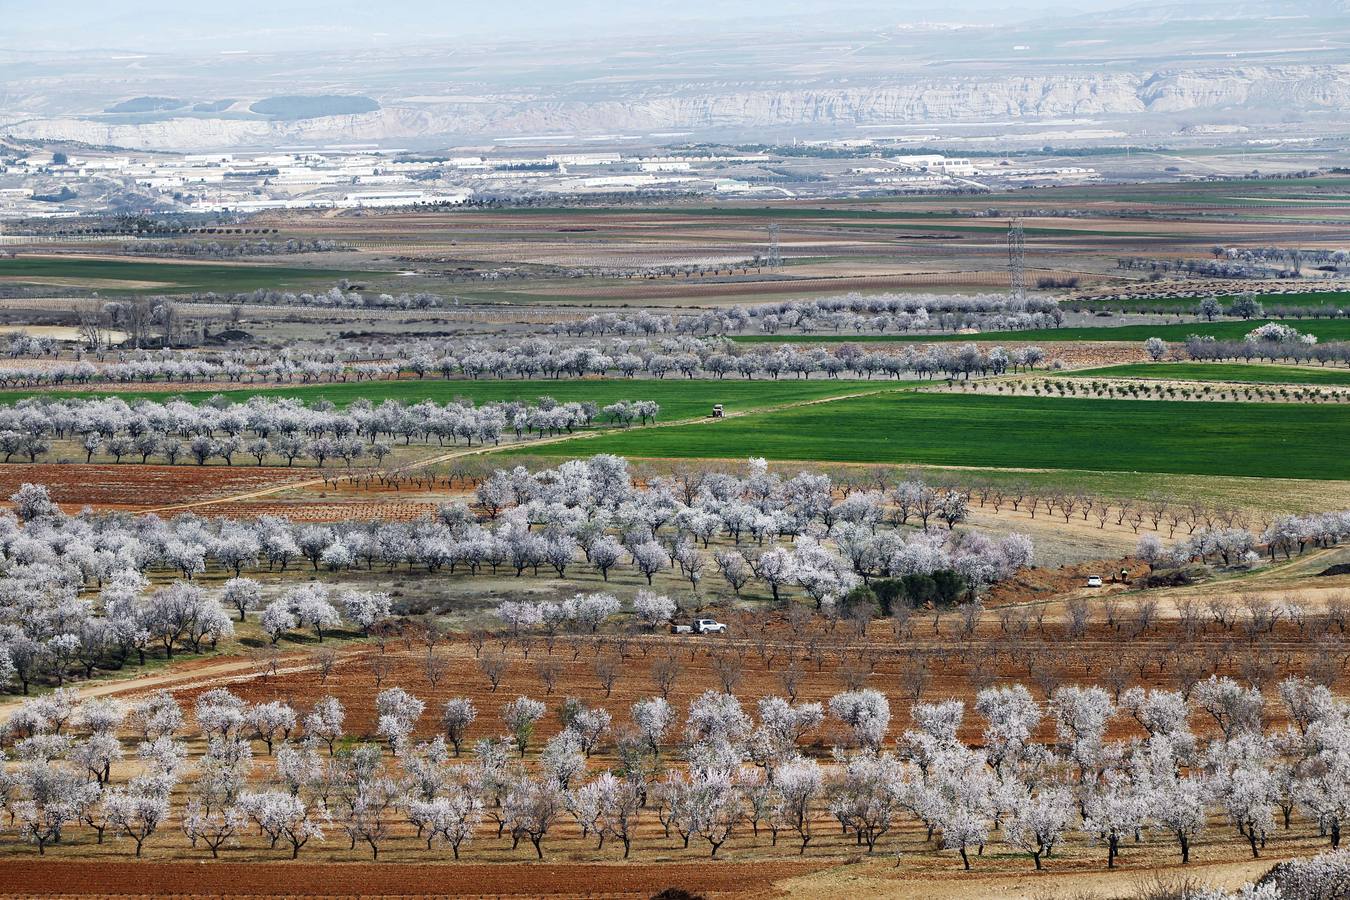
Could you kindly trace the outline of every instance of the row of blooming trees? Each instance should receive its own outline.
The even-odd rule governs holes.
[[[903,374],[956,377],[1034,368],[1046,359],[1045,351],[1036,345],[982,350],[976,345],[943,343],[899,348],[848,343],[828,347],[785,344],[748,344],[683,336],[657,340],[617,338],[591,344],[560,344],[536,337],[514,342],[473,343],[461,346],[426,342],[402,343],[365,349],[293,348],[273,355],[249,350],[220,355],[170,351],[119,353],[97,365],[87,360],[9,366],[0,371],[0,386],[15,387],[79,385],[97,382],[114,384],[202,382],[314,384],[410,377],[558,379],[590,376],[716,378],[808,378],[814,375],[895,378]]]
[[[1005,294],[964,295],[886,294],[861,295],[854,293],[847,295],[725,307],[681,315],[661,315],[643,311],[635,313],[601,313],[555,325],[553,331],[573,335],[642,335],[675,334],[708,335],[755,331],[770,334],[789,332],[877,333],[1046,328],[1059,326],[1064,319],[1054,300],[1046,298],[1013,298]]]
[[[30,462],[51,451],[53,439],[76,442],[89,462],[96,453],[122,459],[176,463],[187,458],[201,465],[218,458],[230,465],[240,458],[294,465],[297,459],[313,460],[317,466],[341,459],[350,467],[355,460],[368,457],[380,465],[397,444],[498,444],[505,433],[513,433],[516,439],[573,432],[601,421],[627,426],[655,422],[661,407],[653,401],[618,401],[601,408],[590,402],[560,403],[542,396],[536,405],[514,402],[483,404],[421,402],[409,405],[390,399],[377,406],[362,400],[341,411],[328,402],[309,407],[299,400],[255,397],[242,404],[223,400],[197,405],[175,400],[162,404],[144,398],[131,404],[117,397],[89,400],[36,398],[0,408],[0,452],[5,463],[17,456]]]
[[[220,687],[198,695],[190,713],[165,692],[124,704],[61,691],[24,703],[2,729],[15,761],[0,777],[0,799],[19,833],[42,852],[83,826],[100,843],[108,833],[130,839],[136,852],[170,821],[209,854],[254,839],[295,856],[307,845],[335,839],[378,853],[397,839],[448,847],[456,858],[473,841],[494,838],[527,843],[543,859],[545,840],[565,828],[630,852],[643,823],[657,823],[660,845],[702,843],[713,857],[732,839],[766,831],[774,847],[784,837],[803,855],[837,829],[865,851],[895,850],[901,827],[919,825],[928,851],[951,850],[967,870],[990,844],[1002,844],[1040,868],[1071,844],[1099,846],[1109,868],[1147,832],[1170,843],[1183,864],[1203,836],[1237,841],[1254,857],[1301,820],[1336,850],[1350,810],[1350,741],[1346,703],[1311,681],[1290,677],[1277,688],[1287,728],[1267,728],[1262,694],[1215,676],[1185,696],[1162,689],[1131,688],[1116,703],[1102,687],[1064,686],[1042,705],[1020,684],[982,690],[973,702],[974,724],[961,700],[913,704],[908,728],[894,732],[889,698],[873,689],[845,691],[822,703],[763,696],[748,710],[736,695],[708,690],[680,710],[660,696],[637,700],[621,717],[571,698],[554,711],[524,695],[504,703],[490,723],[469,698],[452,698],[434,707],[397,686],[374,697],[371,733],[348,734],[346,709],[331,696],[301,710],[281,701],[248,702]],[[186,739],[203,739],[206,751],[191,760]],[[811,746],[823,738],[833,746],[824,756]],[[1126,722],[1135,737],[1111,738]]]

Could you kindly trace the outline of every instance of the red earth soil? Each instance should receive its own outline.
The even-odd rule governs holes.
[[[281,863],[123,863],[29,860],[0,861],[0,896],[154,897],[188,896],[279,897],[308,896],[564,896],[649,897],[671,886],[695,893],[773,896],[775,881],[806,874],[828,863],[812,862],[661,864],[547,864],[493,865],[474,864],[412,865]]]
[[[204,505],[194,508],[192,512],[205,517],[224,516],[240,519],[250,519],[266,515],[283,516],[294,522],[345,522],[370,520],[391,521],[411,521],[434,516],[438,504],[428,502],[388,500],[371,497],[363,500],[314,501],[301,499],[290,500],[261,499],[253,501],[246,500]]]
[[[1020,570],[1014,577],[993,586],[984,600],[986,608],[1039,601],[1066,595],[1085,586],[1088,578],[1094,575],[1101,576],[1105,583],[1104,592],[1111,590],[1122,569],[1126,570],[1129,585],[1149,575],[1148,565],[1130,557],[1113,560],[1098,560],[1052,568],[1028,568]]]
[[[8,496],[26,482],[45,484],[56,502],[68,513],[77,513],[85,504],[97,509],[120,509],[135,510],[228,496],[315,477],[314,470],[279,467],[224,466],[113,464],[12,464],[0,466],[0,496]]]

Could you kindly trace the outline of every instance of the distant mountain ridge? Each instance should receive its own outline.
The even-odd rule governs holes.
[[[1075,18],[1080,20],[1089,19],[1096,23],[1118,21],[1134,24],[1176,21],[1227,21],[1247,19],[1262,20],[1304,17],[1319,19],[1350,16],[1350,0],[1236,0],[1232,3],[1221,0],[1150,0]]]
[[[0,125],[0,132],[17,138],[73,140],[91,144],[167,150],[264,146],[301,142],[475,139],[558,133],[589,134],[688,131],[698,134],[786,128],[1055,119],[1090,116],[1116,119],[1159,114],[1229,115],[1263,110],[1312,113],[1350,109],[1350,66],[1346,65],[1231,65],[1161,69],[1141,74],[1109,71],[1010,75],[888,78],[864,82],[791,82],[773,86],[711,82],[634,87],[576,97],[542,92],[479,96],[470,102],[422,100],[416,103],[384,102],[378,110],[301,118],[257,119],[167,115],[155,120],[122,123],[94,117],[29,118]]]

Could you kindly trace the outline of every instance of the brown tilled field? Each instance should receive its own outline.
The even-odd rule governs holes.
[[[193,508],[192,512],[206,517],[225,516],[232,518],[251,519],[264,515],[283,516],[293,522],[390,521],[410,522],[434,516],[437,503],[372,498],[368,500],[326,502],[321,500],[257,501],[243,500],[201,505]]]
[[[917,699],[961,699],[972,705],[976,691],[991,684],[1021,682],[1042,698],[1059,685],[1100,683],[1116,689],[1136,685],[1174,689],[1186,687],[1194,665],[1274,686],[1274,673],[1261,674],[1267,666],[1295,672],[1342,659],[1344,649],[1319,642],[1316,624],[1279,621],[1273,630],[1252,634],[1236,623],[1216,624],[1206,600],[1219,593],[1193,589],[1178,596],[1195,598],[1197,621],[1183,625],[1168,592],[1121,592],[1119,586],[1095,597],[1093,618],[1082,635],[1072,633],[1064,619],[1065,601],[1014,602],[986,611],[974,623],[956,611],[918,613],[905,623],[877,619],[862,636],[850,622],[821,625],[778,613],[723,610],[716,613],[744,638],[617,634],[542,636],[514,639],[502,634],[437,642],[430,655],[444,664],[445,674],[433,685],[427,667],[428,652],[415,627],[378,648],[353,644],[326,680],[300,656],[287,656],[282,665],[288,673],[264,678],[246,670],[232,689],[251,702],[281,698],[299,706],[330,693],[346,705],[350,733],[374,735],[373,695],[379,687],[401,686],[429,703],[415,737],[426,740],[439,732],[433,711],[449,697],[470,696],[481,712],[469,739],[501,734],[500,707],[521,693],[555,703],[570,696],[613,711],[617,725],[633,702],[660,693],[660,670],[674,668],[668,700],[680,710],[705,691],[733,686],[743,703],[788,692],[789,677],[800,701],[823,701],[842,690],[864,685],[885,691],[895,711],[888,738],[896,738],[910,725],[905,710]],[[177,690],[185,701],[216,684],[216,676],[201,677],[190,670]],[[495,691],[481,669],[484,660],[498,659],[506,666]],[[1112,738],[1145,734],[1126,715],[1115,719]],[[821,754],[840,736],[825,726],[807,746]],[[980,744],[980,723],[971,712],[959,736],[969,744]],[[1241,617],[1247,599],[1271,598],[1251,591],[1227,602],[1229,617]],[[560,728],[555,718],[545,717],[536,736],[540,744]],[[1273,700],[1266,711],[1272,725],[1282,724],[1284,710]],[[597,669],[597,660],[616,669],[610,689]],[[1343,595],[1350,580],[1342,575],[1324,590]],[[1314,606],[1332,594],[1320,591],[1306,595]],[[1046,721],[1039,738],[1053,741],[1053,727]],[[557,667],[551,691],[543,669]],[[1211,734],[1210,723],[1196,721],[1199,734]],[[122,689],[130,695],[140,690],[133,680]],[[1081,593],[1063,589],[1060,598]]]
[[[822,861],[778,861],[733,865],[679,864],[542,864],[520,865],[406,863],[396,866],[365,863],[260,862],[230,863],[160,862],[151,864],[102,860],[49,865],[44,862],[0,860],[0,896],[112,897],[137,898],[208,896],[255,897],[393,897],[420,898],[444,896],[489,897],[648,897],[672,887],[711,896],[770,897],[780,895],[779,882],[811,874],[830,865]]]
[[[693,697],[730,686],[749,709],[761,697],[794,693],[800,701],[824,701],[841,690],[865,684],[886,692],[893,710],[888,744],[910,727],[907,707],[916,699],[960,698],[970,705],[981,687],[1022,681],[1039,700],[1061,683],[1100,683],[1115,691],[1135,684],[1175,688],[1213,669],[1266,685],[1268,728],[1280,729],[1286,719],[1273,691],[1274,674],[1333,668],[1344,682],[1343,643],[1327,644],[1318,608],[1350,583],[1348,576],[1310,582],[1295,573],[1268,572],[1239,597],[1212,585],[1176,591],[1114,592],[1095,598],[1092,619],[1081,635],[1071,630],[1063,597],[1076,594],[1067,583],[1035,585],[1056,592],[1050,602],[1005,604],[972,621],[955,612],[917,614],[907,621],[874,621],[863,634],[846,621],[830,624],[792,614],[724,612],[738,638],[674,637],[663,633],[453,638],[427,646],[414,627],[372,645],[348,644],[326,678],[299,644],[318,648],[302,638],[271,669],[250,658],[202,660],[144,678],[90,686],[93,695],[125,698],[169,688],[186,708],[199,693],[223,685],[250,702],[281,699],[303,710],[325,694],[339,698],[347,709],[346,733],[375,742],[374,694],[398,685],[428,703],[413,738],[426,740],[438,732],[438,710],[448,697],[469,696],[480,711],[468,740],[502,734],[501,708],[520,694],[542,699],[550,706],[524,757],[528,768],[559,725],[555,710],[566,696],[610,710],[620,731],[633,701],[661,693],[663,677],[680,720]],[[429,851],[399,819],[373,862],[366,846],[351,847],[335,825],[291,862],[249,829],[215,861],[189,845],[172,820],[147,842],[144,862],[126,859],[133,846],[110,835],[101,845],[80,828],[37,863],[31,845],[0,841],[0,893],[12,896],[152,896],[175,895],[298,896],[649,896],[668,886],[713,896],[1054,897],[1086,889],[1130,889],[1145,872],[1180,873],[1173,843],[1154,831],[1124,848],[1119,871],[1107,876],[1102,848],[1074,836],[1035,874],[1027,858],[994,841],[965,874],[955,853],[935,848],[916,819],[907,817],[868,855],[819,809],[807,853],[745,822],[711,862],[707,846],[666,835],[652,813],[641,819],[630,862],[620,862],[621,847],[599,847],[566,817],[544,840],[545,861],[537,862],[527,841],[515,848],[486,822],[455,864],[441,849]],[[1296,814],[1289,829],[1278,828],[1258,862],[1217,815],[1196,842],[1189,873],[1220,884],[1251,878],[1279,858],[1316,852],[1327,842],[1314,825]],[[1302,599],[1313,617],[1259,630],[1240,624],[1244,609],[1277,599]],[[802,742],[805,754],[824,759],[840,735],[828,721]],[[1143,730],[1122,712],[1112,723],[1110,738],[1143,736]],[[618,764],[608,742],[587,761],[592,774]],[[977,747],[981,742],[980,721],[971,709],[959,736]],[[484,661],[501,659],[505,672],[495,690],[484,673]],[[263,746],[255,743],[255,778],[271,768]],[[1200,735],[1214,734],[1213,723],[1197,718],[1192,723]],[[1053,727],[1044,722],[1037,739],[1054,741]],[[195,758],[204,748],[196,737],[188,743]]]
[[[286,232],[345,240],[360,248],[360,259],[386,258],[437,278],[464,266],[503,265],[535,270],[533,276],[517,283],[470,286],[473,292],[531,301],[553,294],[588,302],[661,302],[704,303],[733,298],[747,301],[779,295],[860,290],[997,289],[1005,284],[1004,220],[979,218],[992,201],[1024,206],[1022,198],[900,197],[840,204],[823,201],[785,202],[778,216],[762,209],[737,207],[590,210],[582,218],[572,211],[517,213],[481,210],[472,212],[392,211],[358,219],[298,213],[271,214],[268,221]],[[1215,240],[1230,246],[1265,246],[1297,238],[1310,247],[1324,239],[1315,223],[1296,220],[1308,210],[1292,200],[1279,224],[1254,218],[1235,197],[1218,196],[1219,203],[1170,201],[1150,186],[1114,186],[1097,199],[1084,198],[1079,188],[1037,190],[1036,213],[1023,215],[1028,235],[1028,276],[1079,279],[1101,286],[1122,287],[1138,277],[1115,268],[1116,257],[1204,258]],[[551,277],[546,268],[637,270],[681,265],[710,266],[710,271],[691,277],[590,277],[582,281]],[[780,222],[783,253],[793,263],[783,271],[725,272],[725,266],[763,252],[770,221]],[[1274,196],[1250,203],[1251,211],[1272,215],[1283,208]]]
[[[757,583],[737,597],[711,572],[698,587],[700,610],[730,624],[730,636],[684,637],[610,621],[598,634],[492,633],[501,600],[555,600],[580,591],[612,591],[626,599],[648,583],[629,566],[602,576],[579,562],[563,576],[437,570],[375,564],[337,572],[307,562],[256,573],[265,602],[303,583],[389,591],[402,618],[370,638],[340,628],[323,644],[293,628],[272,651],[256,615],[221,643],[221,652],[72,683],[83,696],[130,699],[167,689],[188,712],[201,693],[224,686],[248,702],[286,701],[302,715],[328,695],[347,710],[343,744],[380,743],[374,697],[396,686],[427,702],[411,740],[434,738],[446,700],[467,696],[479,710],[466,743],[504,735],[503,706],[524,695],[548,707],[520,760],[526,771],[539,772],[543,744],[560,730],[569,697],[613,713],[614,730],[586,760],[586,779],[625,764],[614,739],[629,731],[633,703],[665,694],[678,716],[653,767],[684,768],[678,744],[689,707],[706,691],[734,693],[750,714],[771,695],[816,703],[863,686],[884,692],[893,712],[883,747],[905,741],[914,702],[959,699],[966,707],[958,738],[977,749],[986,742],[974,700],[983,688],[1023,683],[1043,710],[1059,686],[1097,684],[1117,697],[1133,685],[1186,691],[1213,672],[1262,689],[1267,734],[1292,725],[1275,687],[1287,675],[1307,675],[1348,694],[1350,574],[1336,574],[1350,556],[1343,545],[1245,571],[1209,572],[1201,584],[1145,589],[1150,567],[1133,557],[1140,534],[1174,535],[1125,518],[1125,499],[1239,509],[1257,532],[1274,514],[1350,505],[1340,482],[951,467],[913,473],[971,487],[985,481],[1044,492],[1080,491],[1116,505],[1122,517],[1094,520],[972,500],[965,531],[978,536],[1031,535],[1038,563],[990,589],[982,604],[864,621],[816,614],[806,599],[778,608]],[[361,271],[367,292],[428,290],[460,298],[437,310],[293,308],[184,302],[178,312],[206,332],[233,316],[251,348],[401,338],[517,337],[616,307],[664,310],[859,292],[1004,292],[1008,285],[1007,216],[1025,208],[1028,281],[1079,282],[1079,294],[1245,290],[1268,284],[1196,279],[1149,281],[1148,269],[1117,269],[1118,257],[1210,260],[1211,247],[1335,246],[1326,221],[1350,212],[1342,193],[1315,208],[1243,192],[1292,193],[1302,187],[1218,186],[1216,196],[1170,200],[1153,185],[1110,185],[1108,197],[1057,187],[1023,194],[698,207],[565,210],[369,210],[360,215],[267,212],[254,220],[289,236],[332,238],[356,249],[293,261]],[[1151,828],[1124,842],[1118,871],[1106,872],[1106,848],[1074,830],[1037,873],[998,824],[969,871],[908,809],[870,852],[816,801],[808,849],[759,821],[742,820],[714,860],[702,836],[686,842],[643,809],[629,860],[615,840],[601,844],[564,812],[542,843],[543,860],[488,816],[455,862],[445,845],[431,849],[398,808],[375,854],[332,821],[292,859],[249,824],[214,858],[184,835],[182,816],[206,743],[192,724],[182,731],[189,756],[168,815],[136,861],[131,840],[75,823],[44,854],[0,820],[0,895],[64,897],[570,896],[643,898],[673,887],[684,897],[1074,898],[1127,896],[1158,874],[1229,886],[1257,877],[1278,859],[1322,851],[1329,836],[1300,810],[1276,826],[1258,861],[1215,805],[1184,869],[1169,833]],[[467,499],[471,486],[335,476],[310,467],[86,465],[0,465],[0,497],[28,482],[46,484],[62,508],[252,518],[274,514],[298,522],[417,521],[449,498]],[[1143,360],[1138,345],[1054,342],[1046,360],[1077,368]],[[5,319],[62,322],[103,306],[101,297],[17,300]],[[850,736],[829,717],[795,746],[824,765]],[[280,788],[269,749],[254,739],[250,788]],[[91,386],[94,391],[226,390],[265,385],[203,383]],[[143,771],[137,740],[124,728],[113,783]],[[785,266],[774,270],[748,262],[766,249],[769,222],[779,223]],[[443,477],[450,462],[420,448],[392,461]],[[658,573],[653,588],[687,602],[692,586],[674,570]],[[108,292],[174,288],[165,281],[83,280]],[[1109,740],[1144,738],[1144,728],[1120,709],[1108,729]],[[1209,714],[1195,710],[1189,724],[1204,739],[1219,731]],[[646,478],[682,463],[634,459]],[[17,369],[65,365],[65,359],[0,361]],[[1033,736],[1046,745],[1061,740],[1048,716]],[[830,467],[853,484],[868,484],[860,466]],[[216,592],[228,573],[213,569],[195,583]],[[11,770],[37,750],[14,741]],[[392,778],[405,773],[386,747],[381,763]],[[18,702],[0,705],[0,723],[9,723]],[[513,466],[521,455],[485,462]]]
[[[0,493],[9,496],[25,482],[48,485],[53,500],[69,513],[77,513],[86,505],[97,511],[141,511],[181,503],[190,503],[275,487],[316,477],[313,470],[270,467],[114,464],[37,464],[12,463],[0,466]]]

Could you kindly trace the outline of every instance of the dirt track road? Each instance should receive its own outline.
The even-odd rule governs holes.
[[[253,661],[243,657],[191,659],[164,669],[124,678],[114,677],[72,686],[81,698],[101,697],[106,698],[136,695],[162,689],[176,690],[241,682],[261,677],[254,667]],[[308,667],[304,654],[290,654],[282,657],[277,675],[299,672]],[[21,696],[7,696],[0,704],[0,724],[4,724],[25,699]],[[355,647],[349,651],[339,651],[344,656],[352,656],[363,648]]]

